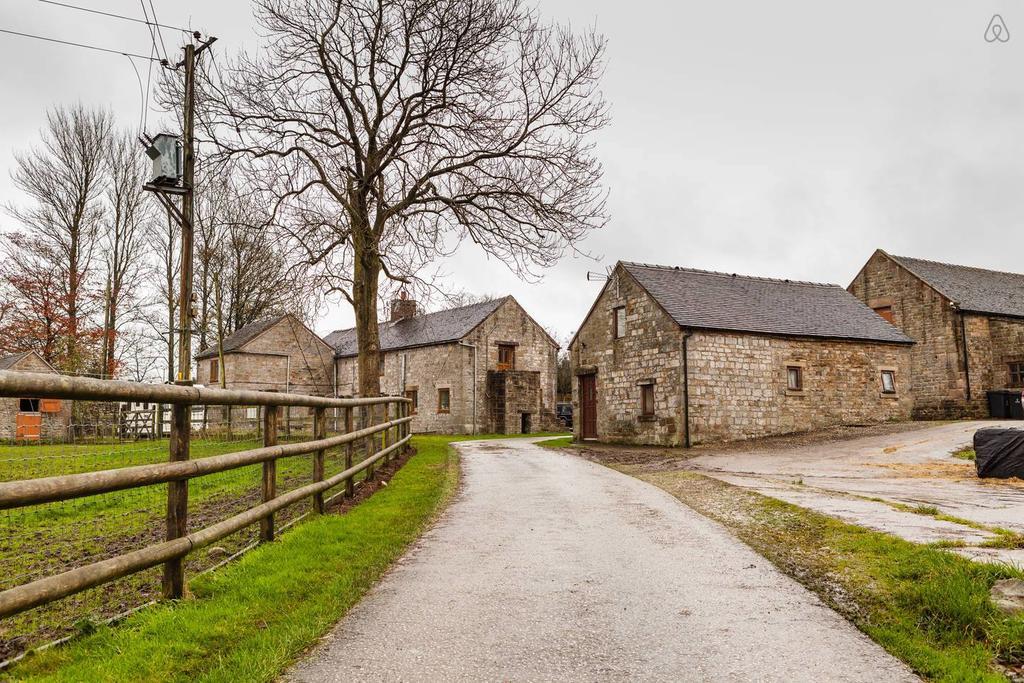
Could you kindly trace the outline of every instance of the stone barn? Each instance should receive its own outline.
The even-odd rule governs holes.
[[[849,291],[916,342],[911,354],[910,388],[913,394],[913,415],[918,418],[933,419],[983,416],[987,414],[987,391],[1012,388],[1016,393],[1024,388],[1024,274],[1001,272],[888,254],[880,249],[873,254],[848,287]]]
[[[531,433],[555,428],[554,411],[558,344],[511,296],[434,313],[420,314],[415,301],[403,297],[392,302],[390,319],[380,324],[381,354],[380,376],[382,393],[408,396],[413,401],[413,431],[451,433]],[[326,339],[336,351],[336,378],[338,395],[351,396],[358,392],[357,340],[354,328],[332,332]]]
[[[222,381],[228,389],[272,391],[327,396],[333,395],[334,350],[293,314],[283,314],[254,322],[226,336],[223,342],[224,358],[221,368],[217,346],[202,349],[197,356],[196,382],[208,386],[220,386]],[[260,410],[256,407],[232,408],[229,416],[223,409],[206,411],[202,420],[204,427],[215,429],[230,424],[232,428],[259,429]],[[312,426],[312,408],[290,407],[284,410],[281,418],[287,435],[293,427],[310,430]]]
[[[749,277],[689,269],[620,262],[614,269],[569,346],[574,378],[575,436],[624,443],[674,446],[742,439],[835,426],[908,419],[910,412],[910,339],[838,285]]]
[[[0,439],[7,440],[35,441],[46,440],[62,440],[67,436],[71,424],[72,402],[58,399],[45,399],[30,397],[0,398]],[[33,350],[0,357],[0,370],[37,373],[60,374],[41,355]]]
[[[285,314],[257,321],[241,328],[225,337],[223,344],[224,356],[223,368],[220,367],[217,345],[201,350],[197,355],[196,383],[210,386],[221,386],[221,371],[227,389],[237,389],[284,392],[330,396],[332,392],[333,349],[293,314]]]

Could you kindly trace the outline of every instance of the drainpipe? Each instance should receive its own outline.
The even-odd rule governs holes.
[[[473,435],[477,435],[477,385],[478,381],[477,372],[477,346],[460,340],[457,345],[472,349],[473,355],[473,370],[472,393],[472,431]]]
[[[691,448],[689,405],[688,340],[692,333],[689,331],[682,332],[681,349],[682,403],[684,442],[684,448]]]
[[[960,309],[959,314],[962,340],[964,356],[965,384],[966,398],[967,402],[971,400],[971,392],[970,373],[968,349],[968,342],[965,323],[965,315]]]

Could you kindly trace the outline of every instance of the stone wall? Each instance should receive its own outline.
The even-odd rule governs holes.
[[[541,425],[537,424],[543,417],[540,380],[540,371],[488,371],[487,380],[487,392],[488,410],[486,430],[493,433],[512,434],[540,432]]]
[[[996,389],[1003,388],[1022,388],[1010,383],[1009,363],[1024,363],[1024,320],[992,317],[988,319],[991,338],[991,380],[990,388]]]
[[[901,345],[780,337],[721,332],[695,332],[688,342],[691,439],[694,444],[812,430],[838,425],[865,424],[909,419],[912,399],[908,381],[910,372],[910,348]],[[803,378],[803,390],[788,391],[787,367],[800,367]],[[881,384],[881,370],[891,370],[895,372],[896,394],[883,394]]]
[[[681,352],[682,335],[679,327],[637,283],[630,275],[620,268],[613,273],[572,343],[570,353],[574,375],[596,373],[597,401],[597,433],[599,439],[642,444],[681,445],[683,441],[681,414],[682,401]],[[640,407],[641,381],[654,383],[655,418],[642,418]],[[579,440],[582,421],[578,377],[573,378],[574,434]],[[615,340],[613,333],[613,310],[625,306],[626,324],[625,336]]]
[[[413,415],[412,430],[417,433],[431,432],[444,433],[471,433],[473,429],[472,412],[472,361],[471,350],[453,343],[384,352],[384,374],[381,378],[381,393],[392,395],[401,395],[415,390],[417,401]],[[338,392],[340,396],[354,396],[358,394],[358,369],[356,356],[337,359]],[[442,412],[439,408],[439,394],[441,389],[449,389],[450,411]]]
[[[509,298],[462,341],[476,346],[476,381],[473,376],[474,348],[452,343],[384,352],[384,374],[381,379],[382,393],[399,395],[414,389],[417,393],[418,406],[411,425],[414,432],[465,433],[482,433],[488,430],[487,372],[497,370],[499,341],[516,344],[516,370],[536,372],[540,399],[539,414],[531,420],[532,431],[553,429],[557,347],[513,299]],[[355,396],[358,392],[358,370],[355,356],[336,359],[337,386],[339,396]],[[450,413],[438,411],[439,390],[445,388],[450,392]]]
[[[908,419],[911,407],[909,346],[904,345],[780,337],[739,333],[694,331],[687,341],[691,444],[695,444],[809,430],[840,424],[856,424]],[[570,349],[574,375],[596,374],[598,439],[615,442],[675,446],[684,444],[682,361],[683,331],[627,272],[616,269],[575,338]],[[802,367],[805,388],[799,392],[787,391],[787,366]],[[641,415],[641,386],[654,385],[654,416]],[[613,309],[626,307],[626,335],[616,340],[613,333]],[[575,437],[581,436],[582,420],[578,378],[573,387]],[[882,394],[881,370],[895,371],[897,394]]]

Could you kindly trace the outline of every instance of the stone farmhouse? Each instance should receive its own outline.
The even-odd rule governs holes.
[[[413,407],[412,431],[451,433],[531,433],[553,428],[558,344],[511,296],[439,312],[419,314],[416,302],[403,296],[392,303],[390,320],[380,324],[381,356],[380,372],[382,393],[410,397]],[[357,341],[354,328],[332,332],[325,340],[335,349],[337,396],[355,395],[358,391]]]
[[[908,383],[913,396],[913,415],[921,419],[987,416],[987,391],[1024,388],[1024,274],[1001,272],[892,255],[878,249],[870,258],[848,287],[850,292],[917,342],[911,352],[911,370]]]
[[[0,399],[0,439],[33,441],[62,439],[67,435],[71,424],[72,402],[58,399],[44,399],[29,397]],[[59,374],[41,355],[34,351],[28,351],[0,357],[0,370],[40,373]]]
[[[911,411],[911,340],[840,286],[742,276],[688,269],[620,262],[614,269],[570,345],[574,380],[575,437],[636,444],[688,445],[855,424],[907,419]]]

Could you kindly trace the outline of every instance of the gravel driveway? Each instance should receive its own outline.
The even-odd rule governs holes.
[[[292,681],[611,680],[718,681],[886,681],[917,680],[903,666],[807,591],[719,527],[653,486],[583,459],[518,440],[461,443],[464,488],[440,521],[310,655],[285,677]]]

